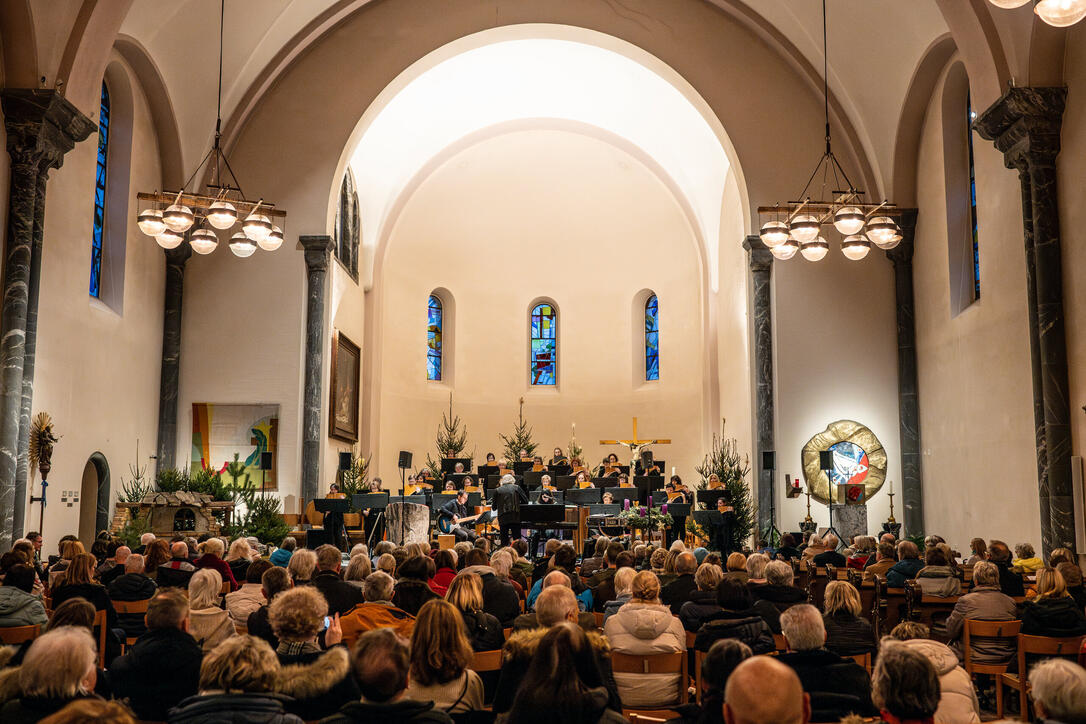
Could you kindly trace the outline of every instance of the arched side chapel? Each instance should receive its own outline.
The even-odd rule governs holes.
[[[887,479],[915,481],[894,512],[914,532],[941,532],[961,548],[972,534],[1038,541],[1052,519],[1044,497],[1040,503],[1019,180],[990,141],[973,136],[983,298],[952,316],[947,172],[942,98],[961,68],[974,111],[995,105],[1011,77],[1020,85],[1074,85],[1086,71],[1079,27],[1056,34],[1018,15],[936,0],[906,29],[908,57],[885,59],[886,97],[873,106],[845,61],[830,60],[830,107],[835,150],[858,187],[917,211],[911,258],[892,261],[877,251],[859,263],[832,254],[817,265],[797,259],[770,264],[768,318],[758,314],[757,275],[743,241],[758,230],[757,207],[794,197],[822,148],[821,54],[773,4],[758,9],[738,0],[634,1],[622,14],[606,3],[467,0],[453,13],[434,13],[426,0],[340,1],[307,15],[295,6],[273,21],[226,90],[224,140],[238,176],[289,211],[288,241],[279,252],[240,260],[224,252],[163,264],[161,253],[125,213],[121,312],[85,307],[86,243],[94,156],[91,141],[76,143],[48,183],[33,410],[49,409],[64,434],[53,469],[77,482],[90,453],[100,451],[120,473],[137,440],[160,442],[159,463],[189,461],[193,403],[273,403],[279,405],[279,492],[288,511],[297,510],[304,483],[324,490],[344,449],[372,457],[373,471],[391,484],[401,448],[424,458],[450,393],[479,458],[513,425],[520,396],[542,449],[567,443],[573,422],[591,460],[609,451],[592,443],[625,432],[635,414],[643,432],[676,441],[656,453],[688,478],[724,420],[759,476],[759,448],[777,450],[776,479],[800,473],[799,450],[808,438],[837,419],[855,419],[875,431],[887,451]],[[679,175],[647,142],[560,115],[499,117],[442,143],[385,189],[365,184],[383,170],[350,165],[375,120],[413,81],[443,62],[512,39],[560,39],[611,52],[650,71],[693,107],[711,130],[729,169],[710,203],[695,196],[707,185]],[[32,3],[20,27],[64,27],[65,32],[1,36],[5,88],[30,87],[38,75],[65,81],[67,101],[94,121],[94,86],[122,71],[132,87],[129,211],[136,191],[177,186],[209,142],[206,91],[179,75],[177,55],[138,0],[130,8],[83,9],[77,18]],[[342,179],[349,167],[357,178],[363,226],[357,278],[331,258],[323,279],[317,397],[306,396],[307,274],[298,238],[332,235]],[[1072,279],[1083,266],[1077,208],[1061,178],[1065,326],[1071,402],[1082,398],[1086,345],[1078,324],[1086,305]],[[329,360],[334,331],[362,347],[360,441],[354,445],[328,437]],[[550,298],[559,308],[558,384],[547,390],[529,384],[527,314],[533,299]],[[428,382],[425,375],[426,299],[436,289],[444,290],[447,380]],[[645,289],[659,295],[660,380],[644,380],[639,306]],[[1082,105],[1072,92],[1063,119],[1060,174],[1083,159]],[[911,347],[899,337],[902,267],[907,262],[915,328]],[[802,499],[786,500],[776,492],[777,525],[792,531],[805,512]],[[161,302],[176,275],[183,274],[179,330]],[[59,506],[47,509],[46,527],[74,530],[80,518]],[[0,161],[0,219],[8,220],[9,158]],[[1079,454],[1085,421],[1074,415],[1066,421],[1072,454]],[[872,529],[890,513],[886,494],[868,502]],[[180,353],[164,361],[165,340],[176,337]],[[0,502],[10,493],[0,465]],[[824,505],[811,514],[827,523]]]

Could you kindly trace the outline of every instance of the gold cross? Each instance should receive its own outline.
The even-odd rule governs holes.
[[[642,440],[638,438],[637,423],[637,417],[633,417],[633,432],[632,439],[626,440],[601,440],[599,444],[604,445],[622,445],[628,447],[635,456],[642,446],[658,444],[671,444],[671,439],[660,439]]]

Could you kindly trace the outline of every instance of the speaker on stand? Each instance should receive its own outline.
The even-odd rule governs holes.
[[[782,534],[776,525],[775,501],[776,495],[773,480],[773,474],[775,470],[775,451],[762,451],[761,467],[768,479],[764,484],[768,485],[770,492],[770,520],[762,534],[762,542],[770,547],[777,548]]]
[[[829,527],[823,534],[823,538],[827,533],[832,533],[841,543],[841,536],[836,530],[833,524],[833,507],[835,496],[832,474],[835,468],[833,452],[829,450],[819,451],[819,456],[820,470],[826,475],[828,490]]]
[[[265,483],[266,473],[272,469],[273,463],[273,453],[269,451],[261,452],[260,461],[260,468],[262,475],[261,490],[262,498],[265,494]]]

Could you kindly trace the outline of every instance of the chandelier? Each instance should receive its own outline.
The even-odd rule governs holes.
[[[153,237],[163,249],[175,249],[185,240],[185,233],[196,227],[189,236],[189,244],[194,252],[204,255],[212,253],[219,245],[218,231],[229,231],[240,221],[240,228],[229,237],[228,246],[235,256],[243,258],[251,256],[258,247],[266,251],[275,251],[283,244],[286,212],[261,199],[253,201],[246,198],[221,146],[221,107],[225,0],[221,0],[217,107],[214,140],[212,146],[179,190],[137,194],[138,226],[143,233]],[[207,195],[185,191],[206,164],[212,172]]]
[[[1074,24],[1086,17],[1086,0],[989,0],[993,5],[1005,9],[1011,9],[1020,7],[1030,2],[1034,2],[1034,12],[1046,23],[1055,27],[1066,27]]]
[[[828,60],[826,4],[823,0],[825,150],[797,201],[766,207],[759,207],[758,212],[761,218],[771,217],[760,228],[760,238],[776,259],[787,260],[799,253],[808,261],[819,261],[829,253],[829,243],[823,233],[823,226],[830,225],[842,236],[841,250],[846,258],[856,261],[865,258],[873,246],[886,250],[896,247],[902,239],[900,228],[894,219],[900,213],[894,205],[885,200],[878,204],[864,203],[865,192],[854,187],[832,150],[828,105]],[[829,194],[830,199],[814,200],[809,194],[812,184],[821,176],[821,194]]]

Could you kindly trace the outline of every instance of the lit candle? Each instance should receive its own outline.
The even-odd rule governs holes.
[[[893,486],[893,482],[891,479],[890,484],[890,494],[893,494],[894,490]]]
[[[672,477],[673,476],[676,474],[676,468],[674,465],[671,470]]]

